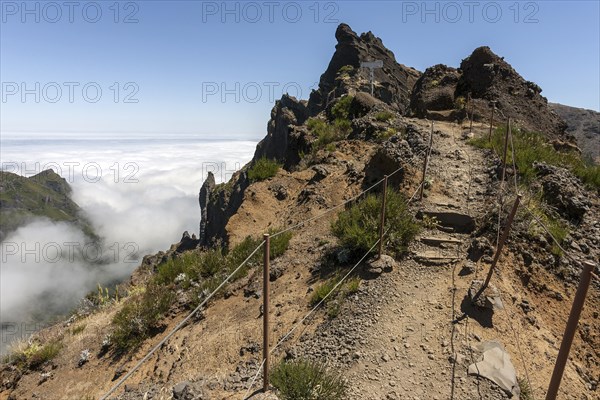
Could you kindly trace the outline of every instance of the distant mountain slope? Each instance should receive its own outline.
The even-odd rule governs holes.
[[[4,239],[7,235],[35,217],[46,217],[54,221],[66,221],[73,222],[80,226],[87,235],[94,237],[90,224],[81,215],[80,207],[70,199],[71,189],[66,180],[51,170],[46,170],[28,178],[10,172],[0,171],[0,240]]]
[[[555,103],[549,103],[550,108],[562,118],[568,124],[567,132],[575,136],[577,140],[578,145],[581,149],[584,155],[589,156],[597,163],[600,163],[600,113],[596,111],[573,107]]]

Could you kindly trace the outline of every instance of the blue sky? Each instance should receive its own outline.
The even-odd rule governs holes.
[[[478,46],[488,45],[511,64],[522,76],[539,84],[550,101],[596,110],[600,110],[600,10],[598,1],[546,1],[532,2],[498,1],[414,2],[410,1],[268,2],[155,1],[119,2],[111,1],[81,2],[6,1],[1,0],[0,79],[2,86],[0,125],[2,132],[68,132],[96,134],[108,132],[198,133],[216,138],[230,136],[257,138],[264,136],[273,102],[285,91],[306,99],[328,64],[336,44],[334,33],[339,22],[346,22],[358,33],[371,30],[394,52],[399,62],[421,70],[438,63],[456,66]]]

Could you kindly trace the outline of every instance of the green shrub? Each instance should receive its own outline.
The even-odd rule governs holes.
[[[378,131],[377,135],[377,139],[382,140],[387,140],[393,136],[397,134],[397,131],[393,128],[390,127],[383,131]]]
[[[86,324],[82,324],[72,328],[71,332],[73,336],[81,333],[85,330],[86,326]]]
[[[158,270],[154,280],[157,284],[166,285],[174,283],[178,276],[184,274],[189,278],[195,278],[201,274],[203,257],[198,251],[189,251],[177,255],[176,257],[169,259],[158,266]]]
[[[24,341],[11,345],[10,354],[4,361],[12,363],[20,367],[21,368],[36,369],[57,356],[62,347],[62,343],[57,340],[53,340],[46,343],[42,344],[37,341],[32,341],[30,342]]]
[[[380,111],[375,114],[375,119],[380,122],[386,122],[394,118],[394,114],[388,111]]]
[[[117,352],[124,352],[135,348],[141,344],[144,340],[152,335],[152,331],[156,326],[159,321],[168,310],[175,297],[172,290],[151,282],[142,294],[129,298],[122,308],[114,317],[112,322],[114,328],[111,339],[115,346]]]
[[[349,122],[337,122],[332,125],[321,119],[312,118],[307,121],[307,127],[315,134],[316,138],[315,142],[313,144],[313,150],[318,150],[334,142],[345,139],[349,129]]]
[[[530,212],[541,221],[551,234],[559,243],[562,247],[564,241],[570,232],[568,224],[560,220],[552,211],[546,210],[540,199],[533,199],[529,204],[528,211],[521,209],[519,216],[520,219],[527,218],[527,212]],[[528,234],[532,237],[535,237],[539,235],[547,236],[547,232],[534,220],[529,226]],[[551,252],[555,255],[559,256],[563,255],[560,247],[549,238],[548,238],[551,242]]]
[[[346,78],[350,76],[350,75],[354,73],[354,67],[351,65],[344,65],[338,70],[337,75],[338,77],[342,78]]]
[[[35,369],[39,367],[43,364],[57,356],[60,351],[62,347],[61,343],[57,341],[52,341],[43,345],[36,351],[28,357],[28,364],[31,369]]]
[[[530,385],[529,385],[528,381],[522,378],[517,378],[520,389],[520,399],[523,400],[532,400],[534,399],[533,392]]]
[[[297,360],[293,361],[283,361],[272,370],[271,375],[271,382],[278,390],[282,400],[341,400],[346,398],[348,389],[345,380],[337,373],[327,369],[324,365],[317,362],[304,360]]]
[[[248,237],[240,243],[229,250],[223,250],[219,245],[215,248],[201,252],[197,251],[188,251],[168,260],[160,265],[156,274],[145,290],[138,291],[129,298],[124,306],[115,316],[113,320],[114,331],[111,337],[117,351],[122,352],[135,348],[144,340],[149,337],[159,321],[168,310],[174,298],[174,284],[185,289],[190,289],[190,306],[194,307],[198,305],[207,293],[211,293],[221,284],[225,277],[234,271],[257,247],[261,243],[261,239]],[[287,232],[271,239],[270,258],[274,259],[282,255],[287,250],[293,232]],[[231,282],[246,276],[249,270],[262,262],[263,251],[257,251],[251,259],[231,278]],[[268,232],[274,234],[275,229]]]
[[[262,157],[253,164],[248,171],[248,176],[250,181],[255,182],[264,180],[275,176],[281,166],[280,164],[273,160],[267,159],[266,157]]]
[[[274,259],[284,254],[288,247],[289,247],[289,243],[292,237],[292,233],[293,232],[289,231],[274,237],[270,239],[270,259]],[[268,233],[272,235],[281,230],[274,229],[270,229]]]
[[[341,119],[339,120],[348,120],[350,116],[350,107],[353,100],[353,96],[347,95],[340,98],[332,108],[331,113],[335,120]]]
[[[228,252],[224,261],[228,268],[229,273],[233,272],[257,247],[261,243],[262,239],[254,238],[248,235],[244,240],[234,247]],[[270,243],[270,260],[282,256],[287,249],[292,236],[292,231],[271,238]],[[232,282],[246,275],[250,269],[262,263],[264,250],[259,250],[254,255],[246,264],[232,279]],[[267,232],[272,235],[281,230],[275,229],[271,229]]]
[[[256,248],[261,243],[260,239],[255,238],[248,236],[241,242],[229,250],[227,254],[226,261],[227,266],[230,273],[234,271]],[[260,264],[262,259],[262,251],[257,251],[254,255],[238,273],[233,277],[233,281],[247,275],[248,270]]]
[[[341,244],[349,249],[356,255],[361,255],[370,249],[379,237],[379,226],[381,206],[381,195],[370,194],[339,214],[339,218],[332,223],[332,232],[340,240]],[[384,239],[386,244],[392,249],[396,256],[406,251],[409,242],[414,239],[419,230],[419,226],[415,221],[403,198],[397,191],[389,189],[386,201],[386,218],[385,229],[389,231]]]
[[[543,162],[548,164],[567,168],[575,175],[581,179],[584,184],[591,188],[600,189],[600,166],[594,165],[589,161],[584,159],[574,151],[565,153],[557,151],[542,134],[513,128],[512,131],[516,165],[519,173],[522,177],[525,184],[529,184],[536,179],[536,173],[533,166],[533,162]],[[506,127],[500,127],[493,133],[491,142],[485,137],[471,139],[469,143],[477,147],[496,150],[498,157],[502,157]],[[512,153],[509,146],[507,157],[507,165],[512,165]]]
[[[466,105],[466,101],[465,97],[461,96],[460,96],[456,98],[454,104],[456,110],[461,110],[465,109]]]
[[[350,295],[357,293],[359,290],[361,279],[358,277],[353,277],[348,280],[345,286],[345,293],[347,296]]]
[[[315,306],[324,300],[323,304],[326,306],[326,313],[329,318],[332,319],[338,316],[342,306],[344,303],[347,297],[358,292],[361,281],[359,277],[354,277],[350,278],[339,286],[337,287],[338,293],[331,293],[334,288],[340,281],[342,277],[340,273],[336,273],[333,277],[325,281],[315,289],[309,301],[311,306]]]
[[[321,301],[326,298],[325,303],[333,297],[331,296],[327,297],[333,289],[339,281],[339,278],[336,274],[336,276],[324,282],[318,286],[313,292],[310,299],[310,304],[313,306],[317,305]]]

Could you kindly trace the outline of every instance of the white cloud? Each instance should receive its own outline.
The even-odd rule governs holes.
[[[44,299],[51,299],[54,309],[67,310],[98,283],[128,276],[139,263],[123,263],[124,247],[133,242],[139,249],[139,256],[166,249],[180,239],[183,231],[197,233],[200,219],[198,192],[208,170],[213,170],[218,181],[228,179],[233,171],[251,159],[256,143],[247,141],[212,141],[183,136],[162,138],[153,136],[101,139],[81,139],[67,135],[59,141],[55,140],[17,137],[2,137],[2,168],[30,176],[51,164],[73,187],[72,199],[80,205],[107,247],[116,242],[121,249],[120,258],[100,268],[84,259],[50,264],[42,258],[35,263],[32,256],[23,261],[20,253],[6,256],[1,268],[2,299],[0,312],[2,321],[25,320],[27,311]],[[29,249],[38,243],[41,249],[49,243],[85,242],[82,232],[68,224],[39,220],[21,228],[8,237],[4,243],[21,243]]]

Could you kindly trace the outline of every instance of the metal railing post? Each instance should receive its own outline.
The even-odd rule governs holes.
[[[518,194],[510,213],[508,217],[507,224],[504,230],[501,238],[498,244],[492,263],[485,281],[483,285],[479,291],[476,295],[475,298],[479,297],[488,286],[491,279],[497,263],[501,254],[502,250],[507,238],[511,228],[512,223],[520,202],[522,195]]]
[[[432,122],[431,126],[431,130],[429,142],[429,146],[425,155],[425,158],[422,173],[422,179],[420,189],[420,199],[422,202],[424,192],[424,188],[426,176],[426,173],[428,168],[428,164],[431,152],[433,139],[434,127],[434,122]]]
[[[383,185],[382,198],[382,203],[380,217],[379,241],[378,258],[381,258],[383,250],[383,240],[385,220],[386,202],[387,197],[388,177],[386,174],[384,177]]]
[[[565,367],[568,359],[572,343],[577,330],[579,320],[586,298],[595,265],[591,261],[584,262],[577,291],[574,298],[571,310],[565,329],[562,341],[546,396],[546,400],[555,400],[557,397]]]
[[[263,234],[264,241],[263,274],[263,363],[264,361],[263,370],[263,390],[264,392],[268,391],[269,383],[269,355],[270,351],[269,344],[269,315],[270,273],[270,268],[269,264],[270,260],[270,234]]]

